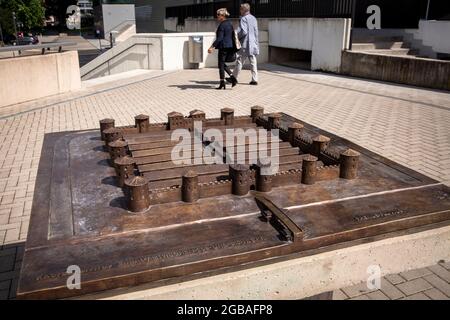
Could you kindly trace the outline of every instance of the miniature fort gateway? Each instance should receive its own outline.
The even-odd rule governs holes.
[[[28,238],[25,251],[18,292],[19,298],[63,298],[152,282],[159,287],[171,281],[179,281],[256,266],[342,247],[450,224],[450,191],[448,187],[341,138],[285,114],[265,114],[262,107],[252,107],[250,116],[234,116],[234,109],[222,109],[220,119],[207,119],[204,112],[194,109],[187,118],[176,112],[169,113],[167,123],[151,123],[147,115],[137,115],[133,126],[116,128],[113,119],[100,120],[100,130],[46,134],[37,179]],[[252,165],[234,164],[174,164],[170,154],[177,143],[171,140],[173,130],[184,128],[193,131],[195,121],[201,121],[204,131],[211,127],[221,131],[232,128],[261,129],[271,137],[271,130],[279,129],[279,137],[269,143],[278,143],[279,171],[272,174],[263,174],[264,164],[257,159],[251,159],[250,144],[244,140],[246,160],[255,160]],[[81,269],[81,289],[67,289],[68,267],[74,265]],[[202,147],[206,148],[211,141],[203,138]],[[230,152],[224,148],[222,155],[225,160]]]

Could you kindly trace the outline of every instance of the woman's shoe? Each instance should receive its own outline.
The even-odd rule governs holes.
[[[235,87],[238,83],[237,79],[236,79],[233,75],[229,78],[233,88],[234,87]]]
[[[226,79],[227,82],[233,85],[232,86],[232,87],[236,86],[238,83],[238,81],[233,75],[227,78]]]
[[[226,85],[225,80],[221,80],[220,82],[220,86],[215,89],[218,90],[223,90],[221,89],[225,90],[226,89]]]

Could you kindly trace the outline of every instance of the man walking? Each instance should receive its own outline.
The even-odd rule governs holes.
[[[234,68],[232,77],[227,79],[230,82],[237,82],[239,74],[246,60],[249,59],[251,65],[252,77],[251,85],[258,85],[257,61],[256,56],[259,55],[259,49],[258,26],[257,20],[250,12],[250,5],[246,3],[240,6],[240,13],[241,15],[239,27],[236,32],[241,43],[241,48],[238,54],[235,68]]]

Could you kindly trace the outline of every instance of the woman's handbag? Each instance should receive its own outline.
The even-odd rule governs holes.
[[[234,30],[233,28],[233,36],[234,34],[233,45],[235,46],[233,46],[236,52],[240,50],[242,46],[240,42],[237,34]]]
[[[233,49],[226,53],[225,62],[230,63],[235,62],[237,58],[237,54],[236,54],[241,48],[241,44],[238,38],[237,34],[233,27]]]

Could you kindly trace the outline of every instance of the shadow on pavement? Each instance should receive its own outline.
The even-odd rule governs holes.
[[[184,85],[172,85],[168,86],[171,87],[178,88],[182,90],[195,89],[207,89],[209,90],[214,89],[214,86],[210,85],[204,85],[200,84],[196,85],[192,84],[188,84]]]
[[[25,242],[13,244],[0,246],[0,300],[15,299],[18,285],[20,270],[23,256],[24,252]]]

